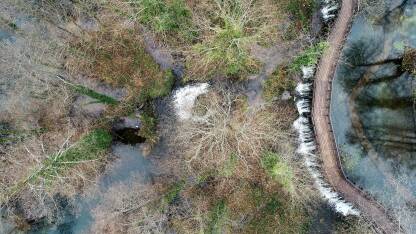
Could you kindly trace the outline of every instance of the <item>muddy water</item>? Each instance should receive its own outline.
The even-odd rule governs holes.
[[[355,19],[345,45],[341,61],[337,68],[333,86],[331,105],[331,116],[333,128],[344,169],[348,177],[354,182],[372,195],[386,207],[391,210],[392,214],[400,221],[409,233],[416,233],[416,123],[415,104],[416,78],[401,68],[401,59],[407,47],[416,48],[416,1],[412,0],[404,1],[393,1],[379,2],[376,10],[360,13]]]

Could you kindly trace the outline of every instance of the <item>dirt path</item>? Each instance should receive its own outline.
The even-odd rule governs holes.
[[[343,0],[341,9],[334,27],[328,39],[329,47],[323,55],[318,68],[315,79],[312,115],[319,152],[322,158],[323,170],[327,180],[335,190],[341,194],[345,200],[355,205],[362,213],[364,217],[373,222],[377,230],[382,233],[397,233],[401,232],[400,227],[390,219],[386,212],[376,201],[372,199],[346,179],[340,166],[338,155],[330,121],[330,114],[329,110],[331,90],[331,83],[341,51],[344,40],[348,32],[351,23],[356,2],[353,0]]]

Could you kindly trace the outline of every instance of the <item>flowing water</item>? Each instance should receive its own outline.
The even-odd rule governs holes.
[[[340,153],[344,171],[351,180],[373,196],[387,208],[391,214],[395,216],[409,233],[416,233],[416,125],[415,104],[416,78],[401,68],[402,57],[407,48],[416,48],[416,1],[412,0],[402,1],[381,1],[369,11],[358,14],[354,20],[350,34],[347,39],[342,54],[333,82],[331,104],[331,119],[338,149]]]
[[[315,186],[318,190],[323,198],[328,204],[331,207],[338,213],[344,216],[351,215],[359,215],[360,213],[353,205],[343,200],[342,197],[331,188],[326,182],[322,176],[318,157],[316,154],[316,143],[311,118],[311,109],[313,78],[316,68],[316,64],[314,65],[302,67],[302,82],[298,83],[296,90],[296,106],[300,117],[294,122],[293,126],[298,133],[298,140],[299,144],[297,153],[301,155],[304,159],[305,164],[314,181]],[[334,18],[339,5],[335,1],[325,0],[322,3],[321,13],[324,20],[328,21]]]
[[[342,198],[334,191],[330,187],[324,180],[322,175],[320,172],[320,167],[316,153],[315,155],[316,146],[313,129],[310,116],[311,109],[312,85],[313,80],[312,79],[315,67],[313,66],[302,68],[303,76],[303,81],[296,86],[297,96],[296,104],[300,117],[292,124],[298,133],[299,146],[297,152],[303,156],[307,168],[314,181],[316,187],[322,196],[335,211],[345,216],[348,215],[358,215],[359,211],[355,209],[352,205],[342,200]]]

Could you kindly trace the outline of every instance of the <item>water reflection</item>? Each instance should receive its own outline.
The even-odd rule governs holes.
[[[416,232],[416,135],[415,94],[416,79],[401,67],[403,54],[406,48],[416,48],[416,1],[385,1],[384,17],[378,17],[362,14],[356,17],[342,55],[340,64],[338,65],[333,85],[331,104],[331,118],[338,147],[341,153],[344,168],[348,177],[373,195],[393,212],[404,225],[408,232],[412,233]]]

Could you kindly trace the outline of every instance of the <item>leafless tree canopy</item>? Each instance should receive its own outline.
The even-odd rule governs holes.
[[[290,131],[287,125],[288,121],[291,117],[289,108],[266,106],[256,109],[249,109],[243,96],[236,95],[224,89],[218,91],[213,91],[198,100],[194,110],[193,118],[188,121],[182,122],[176,127],[176,138],[174,142],[177,147],[184,153],[187,163],[194,169],[209,168],[214,169],[223,165],[230,159],[231,155],[235,155],[244,165],[248,166],[257,161],[262,153],[266,150],[276,149],[277,150],[286,150],[287,145],[290,140]]]

